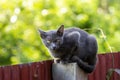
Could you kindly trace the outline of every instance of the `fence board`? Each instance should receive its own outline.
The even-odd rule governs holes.
[[[112,53],[104,54],[99,54],[98,57],[98,63],[94,72],[90,74],[89,73],[88,80],[106,80],[106,74],[109,69],[114,68],[119,68],[120,70],[120,61],[119,63],[120,59],[120,52],[116,53]],[[120,76],[116,73],[115,72],[111,78],[111,80],[120,80]],[[112,65],[114,64],[114,66]],[[113,62],[114,60],[114,63]]]
[[[40,80],[45,80],[45,76],[43,75],[45,75],[45,71],[44,62],[41,62],[39,63],[40,67],[39,65],[40,69],[39,72]]]
[[[11,76],[12,80],[20,80],[20,73],[19,66],[18,65],[14,65],[16,66],[11,67]]]
[[[9,66],[0,67],[0,80],[52,80],[52,65],[53,61],[51,60],[47,61],[46,61],[31,63],[19,65]],[[109,69],[115,67],[113,68],[119,68],[120,70],[120,52],[116,53],[102,54],[100,54],[98,56],[98,62],[96,66],[96,68],[90,75],[89,73],[88,80],[105,80],[106,78],[106,74]],[[120,80],[120,76],[116,73],[114,73],[112,78],[110,79],[113,80]],[[114,60],[114,67],[113,65],[113,58]]]
[[[43,69],[39,67],[41,66],[40,63],[36,63],[35,66],[35,70],[37,70],[33,73],[38,75],[36,75],[36,76],[38,80],[42,80],[40,78],[40,70]]]
[[[94,78],[94,74],[95,72],[92,73],[88,75],[88,80],[94,80],[95,76]]]
[[[94,72],[94,76],[93,74],[94,80],[97,79],[95,80],[100,80],[100,76],[98,75],[100,75],[100,71],[99,70],[100,66],[97,62],[96,68]],[[98,61],[99,63],[99,60]]]
[[[100,71],[100,76],[103,76],[99,78],[101,79],[99,80],[106,80],[106,55],[99,55],[100,62],[99,63],[100,69],[99,67]]]
[[[44,80],[52,80],[52,72],[51,68],[52,66],[52,62],[50,61],[46,62],[44,62],[45,64],[45,69],[46,75],[45,73],[46,79]],[[51,67],[50,68],[50,66],[51,66]]]
[[[106,56],[106,73],[107,73],[109,69],[113,68],[114,58],[113,54],[109,53],[110,54],[105,54]],[[111,80],[114,80],[114,77],[112,75]]]
[[[0,67],[0,80],[3,80],[3,69],[4,68]]]
[[[43,79],[40,79],[40,75],[38,74],[40,74],[40,70],[44,68],[39,67],[42,65],[38,63],[32,63],[30,66],[30,80],[41,80]],[[43,75],[44,77],[44,74]]]
[[[29,69],[29,64],[23,64],[25,65],[20,65],[20,79],[23,80],[30,80],[29,76],[30,76],[29,72],[30,74]]]
[[[11,67],[9,66],[5,66],[7,67],[2,67],[4,68],[3,71],[3,80],[12,80],[11,77]]]
[[[119,66],[120,62],[120,55],[116,53],[117,54],[113,54],[114,56],[114,68],[119,68],[120,70],[120,64]],[[114,80],[120,80],[120,76],[116,73],[114,71],[113,76],[114,76]]]

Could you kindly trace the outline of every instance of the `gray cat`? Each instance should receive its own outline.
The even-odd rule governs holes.
[[[64,25],[61,25],[59,29],[57,30],[51,30],[46,32],[41,30],[39,30],[39,32],[43,42],[45,45],[49,50],[52,56],[57,59],[59,59],[55,61],[57,62],[65,63],[69,63],[76,62],[80,68],[84,70],[85,72],[90,73],[94,70],[97,58],[96,57],[98,47],[97,46],[97,42],[95,37],[91,35],[90,35],[86,32],[78,28],[69,28],[64,30]]]

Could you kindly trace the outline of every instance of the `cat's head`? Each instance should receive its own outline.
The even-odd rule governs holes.
[[[60,46],[63,42],[64,26],[65,25],[61,25],[58,29],[59,30],[51,30],[46,32],[41,30],[39,30],[40,36],[41,37],[43,42],[46,46],[47,48],[54,51],[55,50],[59,49]]]

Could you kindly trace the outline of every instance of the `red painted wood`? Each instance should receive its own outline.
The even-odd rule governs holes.
[[[95,80],[100,80],[100,75],[99,77],[100,73],[100,69],[98,68],[100,68],[99,61],[99,57],[98,55],[98,59],[95,71],[94,72],[94,77],[93,75],[94,79]]]
[[[88,80],[95,80],[96,79],[97,80],[98,77],[98,80],[99,80],[99,55],[98,58],[96,66],[94,71],[88,75]]]
[[[113,64],[114,58],[113,54],[109,53],[110,54],[106,54],[106,73],[107,73],[109,69],[113,68]],[[114,80],[114,77],[111,77],[111,80]]]
[[[99,67],[100,71],[99,69],[100,73],[100,76],[99,74],[100,77],[99,76],[100,79],[101,80],[106,80],[106,59],[105,55],[99,55]]]
[[[120,64],[119,66],[120,62],[120,55],[117,53],[113,54],[114,56],[114,68],[116,68],[120,69]],[[120,76],[116,73],[114,71],[113,76],[114,76],[114,80],[120,80]]]
[[[44,80],[52,80],[52,62],[50,61],[44,62],[45,64],[45,75],[46,79]]]
[[[24,64],[20,65],[10,66],[0,67],[0,80],[52,80],[52,65],[53,61],[43,61],[41,62],[37,62],[28,64]],[[113,64],[113,58],[114,60],[114,68],[119,68],[120,70],[120,51],[119,53],[115,53],[103,54],[98,55],[98,61],[95,69],[93,73],[92,71],[91,75],[90,73],[88,79],[91,80],[106,80],[106,75],[107,71],[111,68],[113,68],[112,62]],[[116,73],[114,73],[112,78],[110,79],[113,80],[120,80],[120,76]]]
[[[47,72],[47,64],[48,63],[44,62],[45,68],[45,80],[49,80]]]
[[[16,66],[12,66],[11,69],[11,76],[12,80],[20,80],[20,74],[19,65],[14,65]]]
[[[112,62],[113,64],[113,58],[114,60],[114,68],[119,68],[120,70],[120,61],[119,63],[120,59],[120,51],[119,53],[115,53],[103,54],[98,55],[99,57],[98,56],[99,59],[97,67],[93,73],[89,75],[89,78],[87,79],[92,80],[105,80],[106,78],[106,74],[109,69],[113,68]],[[111,79],[112,80],[120,80],[120,76],[118,74],[114,73]],[[115,56],[112,56],[113,55]]]
[[[118,54],[118,67],[120,70],[120,53],[116,53]],[[118,77],[118,80],[120,80],[120,74]]]
[[[95,77],[94,76],[96,69],[95,71],[89,74],[88,76],[88,80],[94,80]]]
[[[11,77],[11,67],[9,66],[5,66],[7,67],[2,67],[4,68],[3,71],[3,80],[12,80]]]
[[[40,63],[36,63],[36,68],[35,75],[36,73],[38,78],[36,79],[41,80],[40,77],[41,77],[40,74],[40,69],[42,69],[40,66],[42,65]]]
[[[0,67],[0,80],[3,80],[3,69],[4,68]]]
[[[41,80],[45,80],[45,66],[43,61],[39,63],[40,67],[39,73],[40,79]]]
[[[20,80],[30,80],[29,76],[31,75],[28,73],[30,73],[29,70],[29,66],[28,65],[30,64],[23,64],[25,65],[20,65]]]
[[[39,65],[36,63],[32,63],[29,65],[30,69],[30,80],[38,80],[39,78],[38,73],[39,69]]]
[[[113,68],[113,66],[114,56],[110,53],[108,54],[106,54],[106,69],[107,67],[106,71],[107,70],[111,68]]]

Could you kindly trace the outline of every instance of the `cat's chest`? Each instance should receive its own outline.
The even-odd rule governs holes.
[[[61,50],[69,50],[70,52],[70,50],[73,46],[73,44],[68,41],[64,41],[64,42],[60,47]]]
[[[68,45],[64,45],[60,46],[60,48],[56,51],[58,52],[65,53],[70,51],[69,48],[70,50],[70,46]]]

